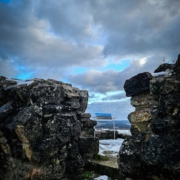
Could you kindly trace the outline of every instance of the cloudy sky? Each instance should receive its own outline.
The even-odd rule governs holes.
[[[130,106],[130,100],[125,95],[123,87],[125,80],[141,72],[147,71],[152,73],[158,65],[162,64],[164,59],[167,62],[171,62],[177,59],[177,56],[180,52],[180,0],[0,0],[0,74],[9,78],[29,79],[34,77],[41,78],[53,78],[61,81],[70,83],[74,86],[89,91],[89,104],[87,110],[93,117],[95,112],[105,112],[110,113],[119,119],[127,119],[127,115],[135,109]]]

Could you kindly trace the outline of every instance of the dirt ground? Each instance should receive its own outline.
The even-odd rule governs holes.
[[[97,161],[93,160],[93,162],[104,165],[115,168],[118,168],[117,159],[117,157],[112,156],[108,156],[109,158],[109,160],[105,161]]]

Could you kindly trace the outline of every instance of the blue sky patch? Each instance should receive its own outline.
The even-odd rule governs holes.
[[[2,2],[6,3],[6,4],[10,2],[12,0],[0,0],[0,2]]]
[[[125,69],[130,66],[131,59],[130,61],[130,59],[128,59],[124,60],[120,61],[122,62],[109,64],[107,66],[102,68],[102,70],[108,70],[112,69],[117,71],[121,71]]]
[[[34,73],[32,72],[23,72],[18,75],[14,77],[16,78],[21,79],[23,80],[26,80],[32,78]]]
[[[87,68],[80,67],[78,68],[73,68],[73,74],[77,74],[86,72],[87,70]]]

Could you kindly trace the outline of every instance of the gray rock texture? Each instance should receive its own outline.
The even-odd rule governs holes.
[[[121,173],[123,173],[125,177],[131,178],[134,180],[178,180],[180,177],[180,85],[179,70],[180,54],[177,61],[174,65],[170,66],[175,68],[172,74],[168,75],[152,77],[149,74],[149,86],[147,82],[147,89],[142,82],[147,75],[137,75],[125,82],[125,90],[128,96],[132,96],[131,100],[131,104],[135,107],[135,111],[129,114],[128,118],[131,124],[131,132],[133,136],[125,139],[119,152],[119,158],[118,162]]]
[[[174,68],[174,64],[163,63],[165,64],[161,64],[154,72],[155,73],[161,72],[170,71]]]
[[[31,179],[38,180],[59,180],[83,169],[88,159],[98,152],[99,148],[99,143],[98,139],[93,137],[95,122],[90,120],[91,115],[84,113],[87,106],[88,96],[88,92],[71,86],[62,82],[50,79],[46,80],[42,79],[36,79],[24,82],[16,80],[10,80],[4,77],[0,76],[0,180],[27,180]]]
[[[126,91],[126,96],[128,96],[128,97],[137,95],[142,92],[150,90],[149,89],[150,80],[152,79],[152,75],[148,72],[143,72],[145,73],[141,73],[125,81],[124,85],[125,93]]]

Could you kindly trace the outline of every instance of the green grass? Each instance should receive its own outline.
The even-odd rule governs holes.
[[[92,180],[94,177],[94,172],[88,171],[86,171],[80,174],[75,175],[73,179],[76,180]]]
[[[109,159],[109,157],[100,155],[99,154],[95,154],[92,159],[98,161],[108,161]]]
[[[114,153],[113,151],[103,151],[103,155],[104,154],[110,155]]]

